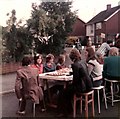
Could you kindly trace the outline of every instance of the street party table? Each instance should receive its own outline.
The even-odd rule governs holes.
[[[58,70],[51,72],[50,72],[39,74],[39,78],[44,80],[45,82],[48,93],[49,103],[50,106],[55,107],[57,106],[53,104],[52,105],[52,101],[50,92],[50,88],[49,81],[57,81],[57,83],[60,82],[58,83],[63,83],[64,84],[64,88],[66,88],[66,85],[70,82],[72,81],[73,77],[74,76],[70,75],[70,72],[72,72],[72,69],[70,68],[65,68],[63,69]]]

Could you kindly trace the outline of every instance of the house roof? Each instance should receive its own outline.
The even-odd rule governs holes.
[[[115,7],[114,7],[108,10],[101,11],[101,12],[94,17],[89,21],[88,20],[87,24],[91,24],[101,22],[108,18],[118,10],[120,9],[120,5]]]
[[[85,22],[79,18],[77,16],[77,19],[85,24]]]

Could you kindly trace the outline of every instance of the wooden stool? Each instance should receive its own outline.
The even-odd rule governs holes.
[[[113,103],[116,102],[120,101],[120,95],[118,95],[118,92],[114,92],[113,87],[114,84],[116,84],[120,83],[120,81],[116,80],[110,80],[106,78],[104,79],[105,81],[105,85],[106,87],[106,82],[109,82],[110,84],[110,92],[107,92],[106,97],[108,99],[112,101],[112,105],[113,106],[115,105]],[[115,99],[116,96],[117,99]]]
[[[93,87],[93,90],[97,90],[97,94],[98,98],[97,96],[98,100],[98,111],[100,115],[100,96],[99,92],[102,88],[103,92],[104,99],[105,105],[106,110],[107,108],[107,103],[106,98],[105,87],[103,86],[99,86],[97,87]]]
[[[36,110],[36,105],[40,103],[36,103],[29,99],[27,99],[30,100],[32,103],[32,105],[33,117],[35,117],[36,112],[35,114]],[[44,99],[43,100],[44,110],[42,111],[46,111]],[[19,101],[19,109],[21,105],[21,101]],[[26,101],[27,101],[27,100],[26,100]]]
[[[92,116],[94,117],[95,116],[94,107],[94,90],[90,91],[86,93],[81,93],[79,97],[78,98],[76,94],[74,94],[74,95],[73,99],[74,97],[73,102],[73,116],[75,119],[76,115],[76,103],[79,99],[80,103],[80,112],[82,115],[82,101],[85,101],[85,117],[88,118],[88,104],[91,103],[92,103]]]

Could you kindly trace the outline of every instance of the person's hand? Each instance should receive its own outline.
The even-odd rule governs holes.
[[[19,106],[21,106],[22,98],[19,98]]]
[[[19,101],[22,101],[22,98],[20,98]]]

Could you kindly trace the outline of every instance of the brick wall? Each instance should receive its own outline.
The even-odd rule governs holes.
[[[3,74],[15,72],[20,66],[20,63],[15,63],[11,62],[13,63],[4,63],[0,65],[0,74]]]

